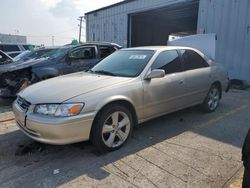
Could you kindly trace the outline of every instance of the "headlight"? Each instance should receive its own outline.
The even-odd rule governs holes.
[[[76,103],[70,104],[66,103],[64,104],[42,104],[36,105],[34,109],[34,113],[46,115],[50,115],[58,117],[65,117],[77,115],[79,114],[84,106],[84,103]]]

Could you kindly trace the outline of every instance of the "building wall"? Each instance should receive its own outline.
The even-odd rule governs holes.
[[[26,44],[27,42],[27,37],[25,36],[16,35],[4,34],[0,34],[0,43],[21,43]]]
[[[198,31],[204,31],[204,29],[206,33],[217,33],[217,38],[216,61],[225,65],[229,72],[230,78],[235,78],[239,79],[246,80],[250,83],[250,0],[200,0],[200,5],[198,23]]]
[[[198,32],[213,33],[217,33],[217,38],[216,61],[226,66],[229,72],[230,78],[234,78],[246,80],[250,83],[250,0],[200,0],[198,23],[197,28]],[[86,15],[87,25],[86,29],[87,41],[103,41],[114,42],[126,47],[128,42],[128,15],[132,13],[142,12],[180,2],[193,1],[191,0],[135,0],[116,6],[115,6],[95,12]]]
[[[193,0],[137,0],[135,1],[130,1],[126,3],[106,9],[91,13],[86,15],[86,31],[87,41],[103,41],[114,42],[119,44],[127,48],[128,38],[128,15],[132,13],[136,13],[144,11],[162,7],[181,2],[187,2]]]

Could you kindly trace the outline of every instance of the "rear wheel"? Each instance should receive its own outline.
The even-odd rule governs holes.
[[[216,110],[219,105],[220,99],[220,89],[218,85],[217,84],[213,84],[215,85],[212,85],[202,105],[202,106],[204,110],[204,111],[208,112],[212,112]]]
[[[122,106],[118,105],[113,105],[107,107],[101,111],[99,115],[97,116],[92,129],[91,134],[91,140],[92,142],[100,152],[117,150],[118,149],[123,146],[129,137],[132,131],[133,127],[133,120],[132,115],[128,109]]]

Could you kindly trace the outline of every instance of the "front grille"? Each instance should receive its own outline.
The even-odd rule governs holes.
[[[31,104],[32,103],[30,103],[21,97],[19,95],[17,98],[17,103],[20,108],[24,111],[27,112],[28,109]]]

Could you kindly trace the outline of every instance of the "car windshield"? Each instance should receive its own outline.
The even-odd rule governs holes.
[[[68,48],[47,48],[43,49],[39,49],[34,51],[26,51],[22,53],[14,58],[14,61],[26,61],[30,59],[34,59],[47,58],[56,58],[61,55],[66,53],[66,52]]]
[[[139,75],[145,67],[155,52],[151,50],[122,50],[114,53],[109,56],[101,61],[89,71],[94,73],[103,74],[114,76],[129,77],[135,77]]]
[[[18,61],[24,59],[29,56],[29,55],[33,53],[33,52],[26,50],[28,51],[25,51],[13,58],[13,61]]]
[[[46,53],[43,57],[45,56],[49,58],[50,59],[57,58],[61,56],[66,54],[68,51],[70,47],[63,47],[61,48],[57,48],[53,49]]]

